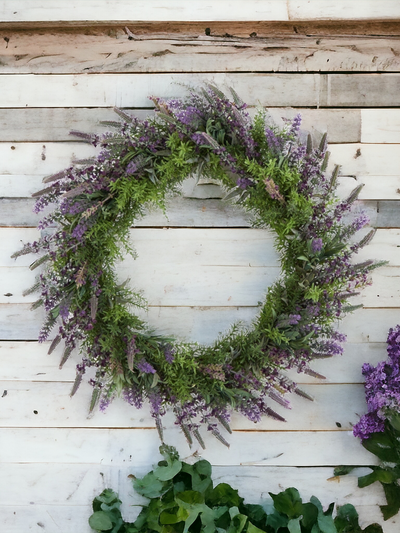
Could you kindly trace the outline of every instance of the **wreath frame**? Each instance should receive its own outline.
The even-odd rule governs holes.
[[[75,394],[88,367],[94,366],[97,374],[89,381],[94,386],[89,412],[99,403],[102,411],[117,394],[139,410],[148,399],[160,436],[163,440],[162,417],[170,407],[189,444],[195,439],[204,447],[199,428],[203,423],[224,445],[229,445],[220,427],[230,432],[230,412],[237,411],[256,423],[265,415],[284,421],[283,417],[267,404],[267,399],[289,408],[285,393],[293,392],[312,399],[283,374],[290,367],[322,379],[309,365],[312,360],[340,354],[345,337],[334,328],[336,321],[358,307],[350,305],[350,298],[370,282],[368,274],[384,262],[368,261],[354,265],[351,258],[374,237],[374,229],[356,243],[352,237],[369,222],[363,211],[351,219],[347,217],[361,189],[361,184],[343,201],[336,197],[338,164],[329,178],[326,173],[329,156],[326,133],[322,136],[318,148],[313,148],[311,135],[304,142],[299,134],[301,118],[299,114],[280,130],[261,109],[252,121],[246,109],[246,105],[231,88],[232,100],[216,87],[209,84],[198,90],[191,89],[184,100],[152,98],[156,112],[155,117],[141,121],[116,108],[122,122],[106,122],[117,131],[99,136],[75,131],[70,133],[102,149],[96,159],[78,161],[71,167],[44,179],[48,186],[35,194],[37,213],[55,202],[55,208],[39,224],[38,229],[56,226],[52,233],[24,246],[13,257],[29,253],[40,254],[30,269],[45,265],[34,285],[23,294],[40,291],[40,298],[32,305],[33,309],[44,305],[46,318],[39,335],[39,342],[45,341],[58,322],[60,330],[50,345],[50,354],[62,339],[65,343],[60,369],[79,344],[81,357],[71,395]],[[281,259],[281,278],[268,289],[258,316],[250,327],[234,325],[211,346],[176,341],[171,337],[156,335],[130,308],[146,306],[140,294],[117,281],[114,265],[126,252],[133,253],[129,240],[129,229],[144,212],[144,205],[153,204],[164,209],[167,195],[177,192],[178,185],[194,171],[218,180],[228,191],[226,199],[233,198],[254,214],[257,227],[270,227],[276,234],[275,244]]]

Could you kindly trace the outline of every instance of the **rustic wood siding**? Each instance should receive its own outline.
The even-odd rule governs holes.
[[[359,2],[303,0],[265,0],[201,2],[176,1],[115,1],[83,0],[66,4],[49,0],[46,5],[25,0],[5,0],[0,7],[0,396],[0,521],[5,532],[89,532],[90,500],[107,485],[119,491],[122,499],[131,502],[130,473],[144,474],[157,459],[158,437],[148,411],[138,412],[118,399],[105,414],[98,412],[88,419],[86,411],[91,391],[86,384],[72,400],[68,395],[75,376],[73,356],[59,372],[59,352],[46,356],[47,346],[35,343],[42,318],[41,310],[29,311],[31,297],[21,297],[32,278],[27,255],[15,261],[9,257],[22,243],[36,238],[38,217],[32,211],[32,193],[42,188],[42,177],[68,166],[72,159],[89,156],[94,149],[69,137],[69,130],[105,131],[97,122],[114,117],[112,106],[123,106],[141,118],[152,112],[148,95],[177,96],[185,93],[181,83],[197,86],[208,80],[226,88],[232,85],[248,104],[267,106],[276,119],[302,113],[304,126],[317,136],[328,130],[332,163],[342,164],[339,193],[345,195],[358,183],[365,183],[360,202],[378,230],[372,244],[358,254],[360,258],[388,259],[390,263],[373,274],[373,283],[359,298],[365,309],[347,317],[340,328],[348,337],[344,357],[312,363],[313,368],[327,377],[325,381],[302,375],[292,375],[313,398],[314,402],[292,397],[292,410],[284,413],[286,424],[267,419],[256,425],[234,415],[230,451],[206,435],[207,450],[201,454],[213,463],[215,478],[233,483],[250,502],[293,485],[308,499],[313,493],[324,502],[355,503],[365,525],[373,521],[383,522],[378,506],[385,500],[379,486],[357,489],[357,473],[340,479],[332,478],[335,464],[369,465],[374,459],[351,434],[351,427],[366,409],[360,365],[384,359],[387,330],[400,321],[400,196],[400,3],[389,0]],[[280,272],[270,233],[251,229],[251,216],[220,201],[221,190],[207,181],[197,186],[188,179],[183,196],[169,201],[166,215],[151,211],[131,232],[140,258],[135,262],[127,258],[119,268],[122,277],[135,268],[135,283],[149,298],[148,322],[161,331],[208,343],[235,320],[252,320],[265,288]],[[177,446],[184,458],[192,454],[170,416],[166,416],[166,441]],[[399,532],[399,517],[384,523],[384,533]],[[127,516],[133,510],[125,505]]]

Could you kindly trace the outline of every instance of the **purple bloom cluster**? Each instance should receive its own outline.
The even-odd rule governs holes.
[[[353,431],[354,435],[362,440],[366,439],[373,433],[385,431],[385,421],[400,414],[400,327],[398,324],[396,327],[389,330],[387,341],[387,351],[389,356],[388,360],[381,362],[375,367],[367,363],[363,365],[362,372],[365,377],[365,392],[368,409],[368,413],[362,416],[359,422],[354,426]]]

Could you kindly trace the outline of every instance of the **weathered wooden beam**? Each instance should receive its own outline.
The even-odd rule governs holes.
[[[116,22],[111,20],[103,21],[92,20],[88,21],[29,21],[25,20],[15,21],[8,21],[0,20],[0,29],[8,32],[23,31],[29,34],[54,32],[75,35],[81,34],[92,35],[107,33],[112,37],[128,28],[133,35],[132,40],[143,39],[147,40],[176,37],[180,39],[195,39],[207,36],[217,39],[228,41],[233,38],[252,39],[259,38],[309,36],[321,37],[344,36],[369,36],[377,38],[387,36],[400,36],[400,15],[397,19],[387,20],[324,20],[302,21],[247,20],[223,21],[162,21],[156,22],[152,21],[140,22],[128,19]],[[10,38],[12,34],[5,34],[5,37]]]
[[[209,72],[211,66],[213,72],[256,72],[341,72],[398,72],[400,68],[400,42],[398,37],[377,39],[373,37],[321,37],[309,36],[253,38],[216,37],[203,35],[192,37],[156,34],[152,35],[133,34],[132,30],[119,28],[113,31],[72,33],[60,31],[0,31],[0,42],[5,41],[0,57],[2,73],[52,73],[104,73]]]

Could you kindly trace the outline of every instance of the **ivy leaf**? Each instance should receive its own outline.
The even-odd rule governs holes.
[[[278,494],[269,493],[274,503],[275,509],[279,512],[287,515],[290,519],[299,517],[302,514],[303,506],[298,490],[292,487]]]
[[[268,515],[267,520],[267,525],[272,527],[276,533],[281,527],[283,528],[287,526],[289,520],[287,517],[275,510],[274,513]]]
[[[238,507],[242,504],[243,500],[238,494],[238,491],[234,489],[229,485],[225,483],[221,483],[214,488],[209,495],[207,499],[207,503],[212,507],[216,506],[227,505],[230,507]]]
[[[154,476],[161,481],[167,481],[173,478],[181,471],[182,465],[181,461],[176,460],[171,462],[166,466],[158,466],[154,471]]]
[[[389,484],[382,484],[385,494],[387,505],[380,506],[381,511],[385,520],[387,520],[398,513],[400,509],[400,486],[394,483]]]
[[[241,533],[243,530],[247,522],[248,518],[244,515],[240,513],[238,507],[232,507],[229,509],[229,513],[231,517],[231,523],[227,531],[227,533]]]
[[[371,473],[364,476],[358,478],[358,487],[363,488],[377,481],[386,484],[391,483],[397,479],[397,475],[393,472],[378,467]]]
[[[287,525],[288,528],[290,533],[301,533],[300,519],[299,517],[294,519],[289,520],[288,524]]]
[[[247,533],[265,533],[263,532],[265,531],[260,529],[250,522],[249,521],[247,529]]]
[[[395,443],[391,437],[391,436],[386,433],[374,433],[367,439],[362,442],[363,447],[375,455],[383,461],[388,462],[396,462],[399,460],[399,456],[395,448]]]
[[[318,513],[318,508],[312,503],[311,502],[303,504],[301,524],[307,531],[311,530],[313,526],[317,523]]]
[[[348,474],[356,468],[355,466],[342,465],[340,466],[335,467],[334,472],[334,476],[348,475],[346,474]]]
[[[89,519],[89,523],[90,527],[96,531],[106,531],[110,530],[113,526],[113,524],[107,513],[103,511],[97,511],[91,515]]]
[[[163,494],[164,490],[164,483],[157,479],[152,471],[140,479],[135,479],[133,482],[133,486],[136,491],[140,494],[146,497],[151,498],[155,498],[159,497]]]
[[[358,514],[356,510],[353,505],[349,504],[338,507],[337,515],[334,520],[335,526],[338,533],[344,533],[348,531],[355,531],[353,532],[361,531],[358,520]]]

